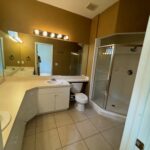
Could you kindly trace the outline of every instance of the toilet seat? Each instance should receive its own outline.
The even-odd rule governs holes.
[[[81,93],[76,93],[75,96],[75,100],[78,102],[82,104],[86,104],[88,102],[88,98],[85,94]]]

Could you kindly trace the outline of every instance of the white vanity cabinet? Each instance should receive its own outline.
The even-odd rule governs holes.
[[[20,112],[18,115],[19,119],[23,121],[27,122],[35,116],[37,115],[37,89],[34,89],[27,91],[22,102],[19,112]]]
[[[42,88],[38,90],[37,104],[38,110],[38,114],[46,113],[51,112],[62,110],[68,109],[69,107],[70,88],[70,86],[66,86],[62,87],[50,87]]]

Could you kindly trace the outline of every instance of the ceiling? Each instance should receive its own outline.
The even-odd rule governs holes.
[[[109,7],[118,1],[119,0],[89,0],[91,1],[87,0],[36,0],[53,6],[72,12],[80,15],[81,15],[88,18],[92,18],[96,16],[98,14],[102,12]],[[93,11],[89,10],[86,8],[89,3],[91,3],[95,5],[96,5],[97,8],[94,10]]]

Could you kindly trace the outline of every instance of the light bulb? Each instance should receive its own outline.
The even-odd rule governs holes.
[[[43,33],[43,37],[44,35],[46,37],[48,34],[47,30],[46,32],[45,30]]]
[[[61,39],[59,38],[62,38],[62,36],[63,35],[59,34],[58,33],[57,38]]]
[[[37,30],[34,30],[34,33],[37,35],[39,35],[40,31],[39,33],[39,30],[35,29]]]
[[[51,33],[50,36],[52,38],[56,37],[55,36],[55,33]]]
[[[64,40],[68,40],[70,38],[67,36],[68,35],[64,36]]]

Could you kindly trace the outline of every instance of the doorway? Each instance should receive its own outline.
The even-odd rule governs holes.
[[[37,74],[41,76],[48,76],[52,75],[53,63],[53,46],[52,44],[40,43],[36,42],[35,44],[36,50],[36,74]]]

